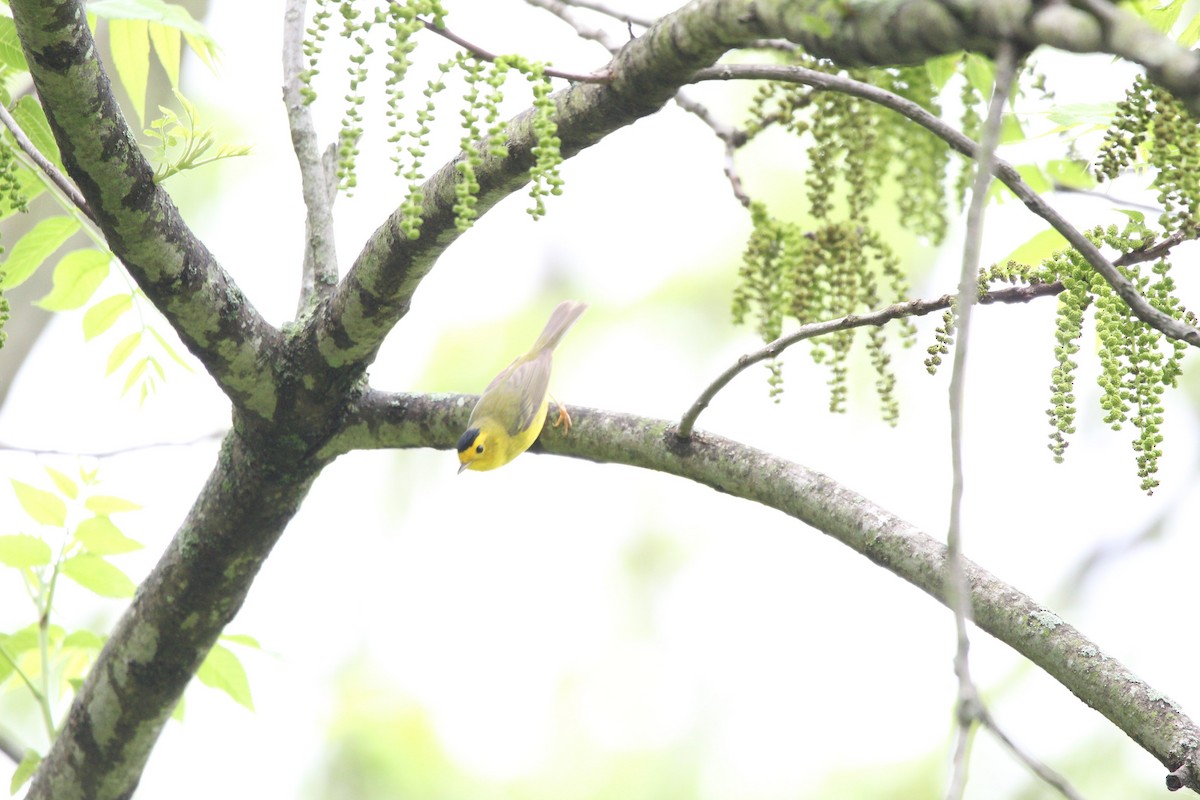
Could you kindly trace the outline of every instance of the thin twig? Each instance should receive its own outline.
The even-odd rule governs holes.
[[[745,207],[749,207],[751,200],[745,191],[736,166],[735,156],[736,150],[745,144],[748,139],[746,132],[727,125],[715,117],[703,104],[681,91],[674,96],[675,103],[682,109],[701,119],[723,143],[725,151],[723,169],[737,200]],[[582,20],[571,5],[561,0],[526,0],[527,4],[543,9],[553,14],[572,27],[580,38],[597,42],[614,54],[624,45],[603,29],[592,27]],[[765,40],[764,44],[771,42],[776,40]]]
[[[986,709],[981,708],[977,720],[994,735],[1008,750],[1012,756],[1022,763],[1041,780],[1056,790],[1068,800],[1084,800],[1083,796],[1077,792],[1064,776],[1021,748],[1010,738],[1005,733]]]
[[[564,0],[568,5],[589,10],[620,21],[629,25],[636,25],[643,28],[650,28],[656,20],[648,17],[640,17],[617,10],[595,0]]]
[[[221,439],[227,434],[228,430],[217,430],[185,441],[173,442],[155,442],[101,451],[94,451],[86,452],[39,448],[29,448],[0,442],[0,453],[9,452],[40,456],[61,456],[82,457],[103,459],[144,450],[167,448],[183,448]]]
[[[624,42],[619,41],[606,29],[591,26],[581,20],[573,7],[562,0],[525,0],[526,4],[545,10],[558,17],[572,27],[580,38],[598,43],[611,53],[615,53],[623,46]]]
[[[95,224],[96,218],[88,203],[74,183],[41,153],[24,132],[6,107],[0,102],[0,121],[11,133],[18,146],[73,204]]]
[[[894,304],[870,313],[850,315],[836,319],[806,324],[796,331],[775,340],[755,352],[743,355],[710,384],[682,417],[675,434],[682,439],[690,437],[698,417],[714,398],[732,379],[752,365],[777,356],[798,342],[838,331],[867,326],[879,326],[898,318],[923,316],[952,307],[956,295],[946,294],[937,298],[926,300],[912,300]],[[985,293],[979,297],[979,304],[1012,303],[1026,303],[1038,297],[1057,295],[1063,291],[1063,283],[1053,282],[1003,288]]]
[[[285,10],[283,55],[284,81],[283,93],[293,145],[299,168],[306,211],[305,249],[302,270],[302,285],[297,307],[298,316],[317,299],[333,291],[338,279],[338,271],[332,210],[336,191],[336,179],[331,181],[322,159],[313,116],[301,93],[301,74],[304,70],[303,49],[305,0],[288,0]]]
[[[992,181],[996,149],[999,145],[1004,106],[1011,92],[1016,72],[1017,55],[1011,41],[1001,40],[996,54],[994,88],[979,147],[977,170],[968,209],[956,313],[953,367],[949,384],[950,435],[952,482],[947,539],[947,594],[954,612],[957,644],[953,668],[958,680],[957,718],[960,746],[956,747],[952,764],[952,775],[947,794],[948,800],[959,800],[965,792],[968,748],[961,746],[965,731],[984,715],[977,688],[970,676],[968,623],[971,618],[970,589],[963,562],[962,545],[962,507],[965,485],[963,461],[966,366],[971,332],[972,311],[977,299],[979,266],[988,189]]]
[[[499,59],[499,55],[476,45],[454,33],[444,26],[440,27],[424,19],[420,20],[426,29],[460,46],[479,59],[493,63]],[[605,70],[589,73],[578,73],[560,70],[545,65],[542,72],[546,76],[559,78],[578,83],[587,83],[602,84],[611,82],[611,75]]]
[[[1032,212],[1047,221],[1103,278],[1139,319],[1171,338],[1200,347],[1200,330],[1172,317],[1152,306],[1128,278],[1103,256],[1098,247],[1026,184],[1014,168],[997,158],[995,174]],[[845,93],[871,101],[894,110],[931,131],[958,152],[971,158],[977,158],[978,144],[915,103],[878,87],[841,76],[831,75],[800,67],[772,65],[738,65],[730,64],[699,70],[692,80],[722,80],[753,79],[792,82]]]

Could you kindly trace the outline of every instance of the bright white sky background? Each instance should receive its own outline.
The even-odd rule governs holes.
[[[244,654],[258,712],[250,713],[202,686],[189,689],[186,722],[169,724],[146,772],[138,798],[298,798],[316,771],[336,709],[335,683],[350,664],[366,662],[379,683],[422,704],[452,756],[466,769],[498,781],[541,770],[552,752],[551,725],[565,677],[574,680],[577,713],[596,748],[637,751],[671,744],[703,722],[713,735],[701,782],[705,798],[811,798],[831,770],[878,768],[945,751],[954,694],[952,618],[930,598],[789,517],[663,475],[530,455],[495,473],[456,475],[451,452],[380,452],[347,456],[327,470],[275,551],[230,631],[256,635],[266,652]],[[757,342],[751,330],[730,324],[727,303],[749,223],[722,176],[720,143],[697,120],[670,106],[565,164],[566,195],[550,200],[547,219],[529,222],[524,192],[510,198],[449,249],[370,372],[376,388],[476,392],[515,352],[431,372],[429,360],[517,325],[531,342],[553,304],[569,295],[592,305],[561,346],[552,387],[564,402],[677,419],[708,381]],[[1195,387],[1169,395],[1162,486],[1152,499],[1139,493],[1127,433],[1108,434],[1094,404],[1094,355],[1084,339],[1079,429],[1063,466],[1055,466],[1045,448],[1053,301],[978,312],[968,391],[966,551],[986,568],[1047,603],[1159,690],[1200,715],[1195,639],[1177,626],[1194,615],[1195,590],[1171,568],[1200,561],[1192,519],[1199,518]],[[214,0],[207,24],[224,51],[217,76],[190,62],[184,90],[231,139],[254,144],[252,156],[168,184],[193,226],[264,314],[281,324],[295,309],[303,215],[280,93],[280,4]],[[728,387],[699,421],[702,428],[785,455],[830,475],[937,536],[944,535],[949,486],[945,374],[929,379],[920,363],[934,323],[926,319],[919,348],[896,356],[903,424],[893,430],[878,420],[869,372],[858,373],[847,417],[826,414],[826,376],[800,351],[788,355],[783,404],[768,401],[764,370],[753,370]],[[176,372],[142,410],[101,374],[111,340],[83,345],[76,313],[57,320],[23,371],[0,420],[0,441],[20,447],[98,450],[201,437],[228,424],[227,403],[206,378]],[[1052,680],[1029,668],[1007,689],[1022,660],[976,631],[973,671],[1013,736],[1052,764],[1096,740],[1126,761],[1148,791],[1161,791],[1162,768]],[[125,522],[148,550],[119,562],[139,578],[166,544],[214,462],[216,439],[185,447],[142,450],[100,462],[107,489],[145,504]],[[551,17],[516,2],[448,0],[454,31],[497,52],[521,52],[576,71],[597,68],[606,56]],[[343,268],[402,195],[368,125],[361,192],[336,207]],[[803,179],[800,149],[747,151],[742,166],[750,193],[785,203]],[[1054,598],[1085,553],[1124,541],[1164,514],[1161,538],[1091,574],[1077,606],[1059,609]],[[632,625],[627,561],[647,546],[663,548],[673,571],[657,587],[642,634]],[[1007,797],[1026,775],[980,737],[970,798]],[[990,209],[985,258],[1000,259],[1040,227],[1016,203]],[[59,601],[63,624],[109,624],[123,605],[67,588]],[[920,296],[941,295],[955,286],[962,225],[914,286]],[[42,462],[70,470],[75,460],[2,453],[0,476],[37,481]],[[0,629],[28,623],[22,592],[0,577]],[[730,86],[695,93],[736,123]],[[1109,220],[1097,201],[1065,206],[1078,224]],[[1198,288],[1181,249],[1181,293],[1200,306]],[[341,96],[340,65],[326,68],[325,99]],[[340,105],[323,107],[322,135],[332,137]],[[8,491],[0,488],[2,519],[19,519]],[[1075,60],[1074,69],[1107,70],[1108,59]],[[448,385],[453,375],[476,375],[474,384]],[[1087,91],[1124,82],[1088,80]]]

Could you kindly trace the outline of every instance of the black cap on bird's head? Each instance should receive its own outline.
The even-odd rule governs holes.
[[[471,427],[464,432],[457,443],[457,447],[460,463],[459,473],[466,469],[474,458],[483,453],[483,444],[477,442],[480,432],[479,427]]]

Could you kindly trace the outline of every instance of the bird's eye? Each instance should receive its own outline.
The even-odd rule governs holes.
[[[482,444],[478,444],[475,449],[476,453],[481,455],[484,451],[484,447]]]

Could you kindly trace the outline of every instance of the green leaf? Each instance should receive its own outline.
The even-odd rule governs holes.
[[[53,556],[52,551],[48,544],[39,538],[25,534],[0,535],[0,562],[10,567],[21,568],[50,565]]]
[[[1095,186],[1096,182],[1085,161],[1068,159],[1054,159],[1045,163],[1045,171],[1055,185],[1071,189],[1089,189]]]
[[[127,499],[115,496],[101,495],[95,495],[85,500],[85,508],[100,516],[107,516],[115,513],[138,510],[143,507]]]
[[[1145,213],[1134,209],[1115,209],[1120,213],[1124,214],[1131,220],[1136,223],[1141,224],[1145,221]]]
[[[75,539],[80,542],[88,552],[100,556],[120,554],[142,549],[144,545],[122,533],[107,516],[95,516],[80,523],[75,532]]]
[[[12,776],[10,784],[10,794],[15,794],[33,776],[43,757],[33,749],[26,749]]]
[[[964,72],[971,85],[983,96],[985,100],[991,96],[994,82],[994,66],[991,61],[975,54],[967,53],[964,62]]]
[[[189,14],[185,8],[158,0],[98,0],[87,4],[88,13],[110,20],[143,20],[157,23],[175,28],[184,33],[209,39],[206,29]]]
[[[53,493],[43,490],[16,480],[12,478],[11,483],[21,506],[30,517],[40,524],[57,527],[61,527],[65,524],[67,509],[62,499]]]
[[[1069,246],[1066,239],[1056,230],[1052,228],[1041,231],[1032,237],[999,262],[1001,264],[1006,264],[1011,261],[1033,266],[1038,265],[1058,251]]]
[[[963,53],[954,53],[926,60],[925,66],[928,77],[937,91],[942,90],[951,78],[957,73],[959,65],[963,58]]]
[[[62,642],[62,648],[74,648],[84,650],[98,651],[103,648],[104,638],[91,631],[85,630],[77,630],[67,635]]]
[[[172,88],[177,89],[179,85],[179,81],[181,54],[181,33],[179,29],[151,21],[149,25],[149,36],[155,52],[168,77]]]
[[[54,216],[43,219],[17,241],[3,265],[4,274],[0,279],[0,290],[6,291],[19,285],[29,278],[39,266],[79,229],[79,222],[72,217],[64,216]]]
[[[1116,111],[1116,103],[1077,103],[1071,104],[1056,105],[1047,115],[1048,119],[1064,127],[1072,127],[1080,124],[1101,127],[1106,127],[1111,123]]]
[[[167,355],[180,366],[189,372],[194,372],[192,366],[183,359],[169,342],[153,327],[149,327],[148,329]]]
[[[132,308],[133,299],[131,294],[126,293],[111,296],[92,305],[83,316],[82,324],[85,341],[89,341],[108,330],[120,317]]]
[[[46,465],[44,468],[55,484],[61,494],[69,499],[73,499],[77,497],[78,493],[78,486],[74,480],[65,474]]]
[[[121,339],[114,347],[107,360],[106,375],[110,375],[123,365],[139,344],[142,336],[142,331],[137,331]]]
[[[1020,121],[1015,114],[1007,113],[1002,116],[1001,134],[1000,143],[1007,144],[1024,141],[1026,137]]]
[[[250,710],[254,710],[249,684],[245,671],[239,659],[233,652],[219,644],[215,644],[196,673],[196,677],[207,686],[226,692],[232,699]]]
[[[28,66],[15,30],[15,24],[12,18],[7,16],[0,16],[0,64],[17,71],[28,72]]]
[[[147,368],[150,364],[150,357],[146,356],[134,364],[127,376],[121,392],[122,396],[128,392],[137,382],[142,376]],[[142,399],[144,400],[146,395],[144,388]]]
[[[143,19],[110,19],[110,49],[115,69],[122,84],[132,103],[139,123],[144,124],[146,91],[148,82],[150,45],[148,35],[148,23]]]
[[[62,164],[60,152],[41,104],[31,95],[26,95],[19,98],[12,111],[13,117],[39,151],[61,171],[65,171]]]
[[[248,647],[261,650],[261,645],[255,637],[243,634],[222,634],[219,639],[239,644]]]
[[[1193,17],[1180,36],[1178,40],[1180,44],[1189,49],[1193,47],[1200,38],[1200,13]]]
[[[121,570],[100,556],[89,553],[84,553],[69,558],[62,562],[61,572],[83,587],[103,597],[118,598],[127,598],[133,595],[135,586],[131,579]]]
[[[1016,168],[1021,177],[1030,187],[1034,191],[1039,194],[1046,192],[1052,188],[1052,183],[1039,166],[1035,164],[1028,164],[1024,165],[1018,165]]]
[[[50,311],[64,311],[81,307],[89,300],[108,274],[112,258],[110,252],[93,249],[82,249],[71,252],[61,259],[55,269],[52,291],[35,304]]]

